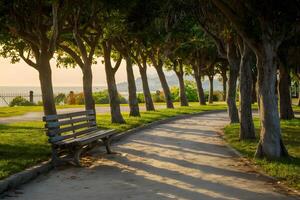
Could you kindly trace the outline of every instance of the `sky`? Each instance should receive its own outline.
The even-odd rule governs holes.
[[[9,59],[0,58],[0,86],[40,86],[39,82],[38,73],[35,69],[29,66],[25,62],[21,61],[15,64],[11,64]],[[52,72],[53,86],[82,86],[82,75],[81,71],[79,67],[66,69],[64,68],[57,68],[54,58],[51,61]],[[92,66],[93,74],[93,86],[106,86],[106,78],[104,68],[104,66],[99,59],[96,65]],[[117,83],[127,81],[126,72],[125,61],[123,60],[119,69],[116,74],[116,79]],[[135,78],[140,77],[138,67],[134,65],[134,70]],[[153,67],[148,67],[148,74],[155,74],[155,71]]]

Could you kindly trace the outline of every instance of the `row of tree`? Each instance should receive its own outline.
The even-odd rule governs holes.
[[[147,79],[147,69],[150,64],[157,72],[164,93],[167,108],[174,108],[170,91],[164,72],[166,70],[173,70],[177,76],[179,81],[181,106],[188,106],[184,82],[184,74],[194,75],[198,91],[199,103],[204,105],[205,101],[201,78],[205,74],[209,79],[212,86],[215,73],[221,74],[231,123],[241,122],[240,140],[255,138],[251,104],[258,99],[261,123],[260,141],[256,155],[273,159],[288,155],[281,138],[280,124],[276,94],[277,72],[279,71],[278,86],[281,118],[290,119],[294,117],[291,103],[290,90],[290,71],[295,77],[300,78],[299,61],[297,54],[299,50],[299,0],[292,0],[288,2],[277,1],[239,1],[209,0],[165,1],[153,0],[149,1],[133,0],[129,1],[115,0],[111,1],[105,0],[36,0],[3,0],[0,4],[0,39],[2,46],[1,52],[2,56],[11,58],[14,63],[21,59],[39,72],[43,103],[45,115],[56,114],[52,83],[50,60],[55,57],[58,66],[69,67],[79,66],[83,74],[83,88],[86,109],[95,109],[92,87],[92,65],[96,63],[97,58],[103,58],[110,101],[112,123],[125,123],[121,113],[119,97],[116,85],[115,75],[122,61],[126,61],[130,112],[130,116],[140,116],[133,68],[133,64],[138,67],[142,79],[146,110],[155,110]],[[237,81],[239,77],[240,115],[236,104]],[[212,92],[208,102],[212,102]]]

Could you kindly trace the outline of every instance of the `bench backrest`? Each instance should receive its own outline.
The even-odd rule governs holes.
[[[80,135],[86,134],[97,130],[97,127],[95,113],[93,110],[87,110],[85,111],[75,112],[63,114],[53,115],[48,115],[43,117],[43,121],[47,123],[45,124],[46,132],[49,138],[49,142],[53,143],[64,140],[73,138],[80,137]]]

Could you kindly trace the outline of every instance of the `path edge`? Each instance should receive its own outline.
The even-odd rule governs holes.
[[[0,197],[5,192],[16,188],[21,185],[26,183],[42,174],[44,174],[48,172],[52,169],[54,168],[50,160],[46,161],[45,161],[39,164],[12,175],[2,180],[0,180]]]

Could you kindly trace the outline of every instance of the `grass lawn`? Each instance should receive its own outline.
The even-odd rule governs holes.
[[[16,173],[45,160],[49,159],[50,155],[50,146],[47,141],[47,138],[43,130],[43,122],[24,122],[18,123],[0,125],[0,180],[12,174]],[[162,109],[150,112],[141,112],[141,117],[129,117],[128,113],[124,113],[124,117],[127,123],[125,124],[110,124],[110,114],[105,114],[97,115],[97,121],[100,128],[113,128],[122,131],[161,119],[163,119],[182,114],[187,114],[205,111],[226,109],[226,105],[223,103],[217,103],[212,105],[200,106],[193,104],[189,107],[180,107],[173,109]]]
[[[293,187],[299,190],[300,188],[300,118],[288,121],[286,120],[281,120],[281,126],[283,138],[285,144],[288,150],[291,157],[290,159],[282,159],[275,161],[260,160],[253,157],[257,146],[258,140],[252,141],[244,141],[240,142],[238,139],[239,131],[239,124],[235,124],[229,125],[224,128],[225,138],[232,147],[236,149],[245,156],[258,166],[269,175],[275,177]],[[259,130],[260,132],[259,123],[259,119],[255,117],[255,126],[256,130],[257,138],[259,138]]]

